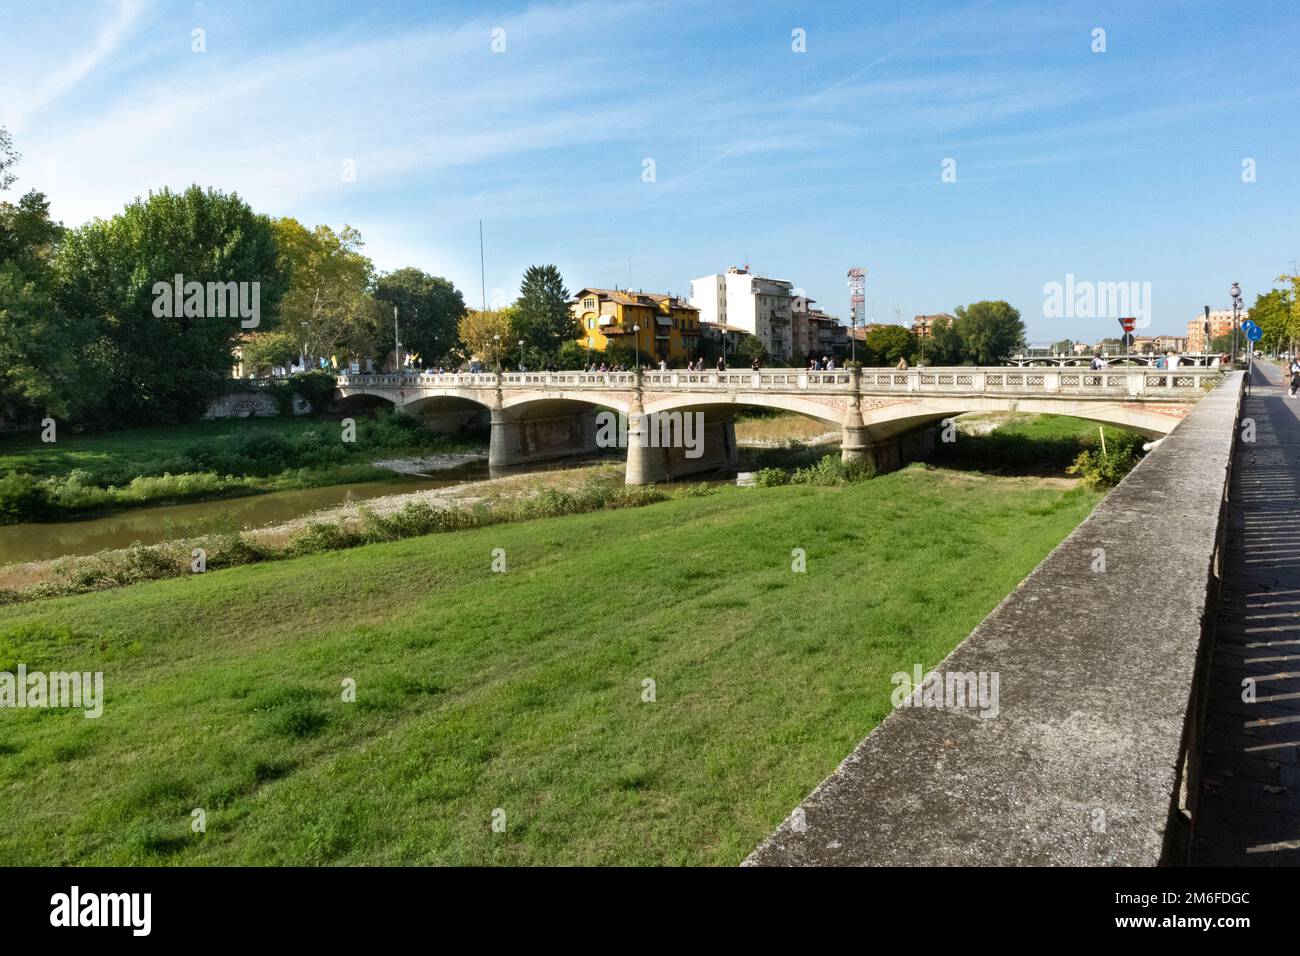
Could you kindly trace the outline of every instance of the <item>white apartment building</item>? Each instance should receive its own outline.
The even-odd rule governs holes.
[[[792,353],[792,313],[793,287],[791,282],[752,275],[746,268],[730,267],[725,274],[716,274],[692,280],[690,304],[700,310],[700,322],[743,329],[756,337],[774,360],[788,360]]]

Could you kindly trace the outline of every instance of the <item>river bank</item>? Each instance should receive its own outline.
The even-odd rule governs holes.
[[[367,515],[389,517],[415,505],[441,510],[496,506],[523,501],[548,491],[571,494],[593,485],[621,486],[624,464],[588,462],[571,467],[487,479],[485,463],[481,477],[470,480],[443,480],[431,485],[425,481],[414,485],[402,482],[382,483],[368,490],[388,492],[353,496],[348,501],[334,502],[275,522],[246,527],[220,520],[210,528],[190,526],[188,534],[180,526],[162,522],[148,512],[171,509],[148,509],[131,517],[152,522],[140,530],[153,540],[133,539],[124,546],[100,548],[36,560],[13,562],[0,567],[0,590],[17,591],[37,585],[74,579],[94,565],[121,563],[130,551],[165,547],[168,552],[187,554],[197,547],[214,550],[236,538],[259,548],[285,548],[295,536],[314,525],[331,525],[351,530]],[[276,496],[260,496],[249,503],[263,503]],[[0,528],[0,541],[15,528]],[[36,526],[40,529],[59,528],[60,524]],[[88,523],[68,523],[71,530]],[[326,493],[337,489],[317,489]]]

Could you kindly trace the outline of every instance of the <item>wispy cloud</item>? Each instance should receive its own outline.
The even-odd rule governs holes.
[[[65,63],[55,66],[32,84],[26,95],[10,90],[5,98],[8,109],[4,124],[15,132],[22,132],[33,117],[39,118],[39,114],[62,95],[90,77],[100,65],[117,51],[139,23],[146,9],[145,0],[119,0],[116,9],[94,37],[89,48],[73,53]]]

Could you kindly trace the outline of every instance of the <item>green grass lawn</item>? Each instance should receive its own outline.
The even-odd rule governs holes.
[[[1100,495],[1017,480],[958,476],[919,467],[842,487],[735,488],[643,507],[443,534],[0,610],[0,669],[104,671],[107,706],[98,721],[70,711],[0,710],[0,863],[364,864],[736,864],[887,714],[893,672],[936,663],[1086,515]],[[791,572],[793,548],[807,550],[807,573]],[[190,832],[193,809],[207,811],[207,833]],[[495,548],[505,549],[508,571],[489,571]],[[356,680],[356,703],[340,700],[345,678]],[[641,701],[646,678],[656,681],[656,702]],[[505,810],[506,832],[491,830],[496,808]]]

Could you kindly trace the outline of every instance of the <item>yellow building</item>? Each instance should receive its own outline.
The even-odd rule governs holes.
[[[577,343],[596,352],[604,352],[611,342],[633,350],[639,346],[642,363],[652,365],[661,360],[684,363],[695,358],[700,332],[699,310],[683,301],[670,295],[595,288],[586,288],[579,291],[571,305],[572,312],[583,328]]]

